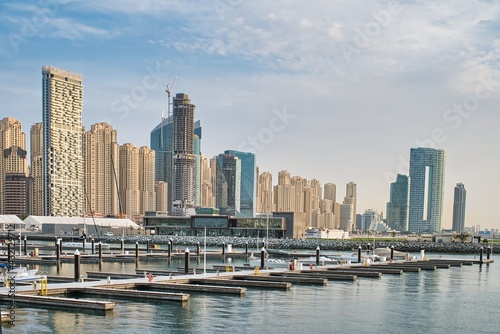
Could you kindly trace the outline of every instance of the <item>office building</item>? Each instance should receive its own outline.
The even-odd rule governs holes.
[[[217,156],[216,185],[216,205],[222,215],[240,216],[241,212],[241,160],[233,154],[224,153]]]
[[[465,232],[465,220],[466,198],[466,190],[463,183],[457,183],[454,189],[454,195],[453,216],[452,229],[454,232],[461,233]]]
[[[431,148],[412,148],[410,152],[410,176],[409,225],[409,231],[413,233],[421,233],[426,232],[430,233],[441,232],[441,222],[443,207],[443,200],[445,165],[445,151]]]
[[[43,66],[42,70],[43,138],[43,154],[44,206],[45,216],[64,216],[69,217],[82,215],[84,208],[84,169],[82,149],[83,128],[82,121],[83,92],[81,75],[50,66]]]
[[[27,176],[28,172],[27,161],[26,140],[26,136],[21,127],[21,122],[13,118],[5,118],[0,121],[0,147],[1,151],[0,158],[0,213],[3,214],[12,211],[13,208],[8,208],[9,203],[5,203],[5,196],[7,192],[5,188],[6,174],[11,173],[20,174]]]
[[[398,174],[395,182],[391,183],[390,188],[390,200],[387,204],[386,215],[386,224],[392,229],[398,231],[408,231],[408,221],[409,199],[409,176]]]
[[[255,206],[256,172],[255,154],[247,152],[243,152],[232,150],[227,150],[223,153],[233,155],[241,161],[240,188],[240,210],[239,217],[254,217],[256,210]]]

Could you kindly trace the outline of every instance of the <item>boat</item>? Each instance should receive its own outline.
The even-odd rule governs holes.
[[[358,263],[358,255],[357,253],[354,253],[350,254],[341,254],[329,255],[331,256],[329,257],[342,263],[350,263],[348,262],[354,263]]]
[[[0,283],[5,283],[11,276],[15,281],[16,283],[27,282],[35,282],[39,281],[47,276],[38,273],[38,269],[33,269],[29,270],[25,267],[15,267],[7,271],[8,266],[3,266],[2,270],[4,274],[0,276]]]
[[[264,262],[264,267],[269,269],[276,268],[287,268],[290,266],[290,262],[282,259],[276,258],[270,258],[266,256]],[[250,267],[261,267],[261,258],[259,257],[255,257],[252,253],[248,259],[248,263]]]
[[[83,246],[83,242],[63,242],[63,246],[62,244],[63,250],[64,248],[75,249],[83,249],[91,251],[92,249],[92,244],[91,242],[87,242],[85,243],[85,247]],[[102,250],[110,250],[110,245],[108,244],[103,244],[102,242]],[[94,250],[98,250],[99,245],[100,244],[96,243],[94,245]]]
[[[330,257],[324,256],[320,256],[319,259],[319,264],[323,266],[328,265],[332,265],[339,264],[339,260],[334,259]],[[308,265],[313,264],[311,265],[316,265],[316,256],[310,256],[309,258],[303,259],[298,259],[299,264]]]
[[[390,259],[391,255],[391,250],[388,246],[384,248],[377,248],[374,250],[374,254],[384,258]],[[393,250],[393,259],[405,260],[409,257],[409,253]]]

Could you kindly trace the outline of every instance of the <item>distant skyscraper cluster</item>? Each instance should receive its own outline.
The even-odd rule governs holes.
[[[410,152],[410,165],[409,176],[399,174],[390,187],[390,197],[384,222],[383,214],[371,209],[361,215],[357,214],[357,184],[348,182],[342,202],[338,202],[335,183],[326,183],[323,188],[319,180],[293,176],[286,169],[278,172],[277,184],[273,184],[272,173],[259,171],[254,153],[227,150],[209,159],[201,153],[202,130],[200,121],[195,121],[195,107],[188,94],[178,93],[169,102],[169,114],[150,133],[151,147],[136,147],[132,143],[118,144],[118,132],[108,123],[93,124],[87,132],[82,124],[83,102],[82,75],[50,66],[42,66],[42,122],[31,125],[30,133],[30,161],[26,149],[26,136],[19,120],[7,117],[0,121],[0,202],[0,211],[4,214],[62,216],[78,216],[85,215],[127,217],[138,220],[148,211],[160,211],[179,216],[192,214],[197,207],[217,207],[221,214],[242,217],[251,217],[276,213],[292,213],[302,225],[324,229],[367,230],[382,228],[419,233],[440,231],[443,206],[445,151],[428,148],[412,148]],[[453,230],[459,232],[465,231],[465,188],[460,182],[455,189],[453,220]]]

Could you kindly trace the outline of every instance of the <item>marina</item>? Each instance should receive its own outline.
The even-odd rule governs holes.
[[[47,272],[48,283],[44,291],[40,284],[35,287],[18,285],[16,293],[16,326],[31,326],[22,314],[30,310],[46,310],[51,314],[79,314],[91,317],[98,323],[103,324],[94,317],[105,317],[115,324],[120,322],[118,318],[121,311],[136,303],[153,308],[163,305],[168,309],[176,309],[178,304],[182,309],[197,308],[201,300],[225,303],[237,308],[243,307],[260,295],[274,294],[280,300],[284,299],[283,293],[295,295],[301,291],[315,291],[319,288],[325,289],[323,296],[317,296],[319,302],[331,293],[343,295],[354,287],[368,286],[377,291],[377,283],[385,287],[388,281],[406,286],[409,278],[420,280],[426,272],[432,275],[439,272],[454,272],[457,277],[463,275],[462,270],[489,270],[493,260],[484,258],[481,262],[475,257],[468,256],[464,259],[457,258],[429,257],[418,259],[420,254],[413,255],[411,260],[352,263],[335,261],[331,265],[320,262],[316,265],[316,260],[332,256],[332,252],[323,252],[317,259],[306,252],[295,252],[288,255],[298,256],[304,263],[290,267],[293,262],[284,260],[286,267],[264,269],[252,267],[241,249],[223,256],[220,251],[211,250],[207,265],[202,260],[204,252],[189,254],[172,253],[170,257],[160,253],[151,257],[151,253],[127,254],[106,252],[99,261],[99,255],[85,254],[97,261],[81,262],[82,269],[77,280],[74,271],[74,256],[66,255],[58,265],[47,264],[47,254],[38,258],[30,257],[31,261],[41,260],[36,267]],[[8,308],[8,288],[2,288],[0,298],[2,308]],[[146,323],[151,332],[162,332],[153,324]],[[138,315],[133,315],[138,324],[143,323]],[[125,255],[134,261],[122,261]],[[191,260],[186,269],[186,257]],[[24,257],[17,257],[16,261],[23,261]],[[244,299],[228,299],[237,296]],[[11,329],[6,325],[4,333]]]

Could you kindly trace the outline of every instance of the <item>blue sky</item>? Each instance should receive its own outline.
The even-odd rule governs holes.
[[[180,75],[171,92],[188,93],[196,107],[196,118],[201,119],[203,128],[202,152],[209,157],[230,149],[255,150],[260,170],[274,173],[287,168],[293,175],[337,184],[337,199],[344,196],[346,182],[353,181],[358,184],[358,214],[369,208],[384,211],[389,197],[389,184],[398,172],[407,174],[410,147],[429,146],[446,149],[446,164],[444,228],[450,228],[454,185],[463,182],[467,190],[467,225],[479,225],[483,228],[500,228],[500,220],[495,213],[500,183],[498,176],[499,161],[500,39],[500,3],[496,1],[337,1],[317,0],[305,1],[233,0],[184,1],[136,0],[98,1],[45,0],[35,1],[3,0],[0,5],[0,93],[1,117],[11,116],[21,120],[26,134],[33,123],[41,121],[41,66],[52,65],[82,74],[84,85],[84,123],[87,128],[96,122],[107,121],[117,129],[120,144],[130,142],[137,146],[149,145],[149,133],[160,120],[162,109],[167,110],[166,85]]]

